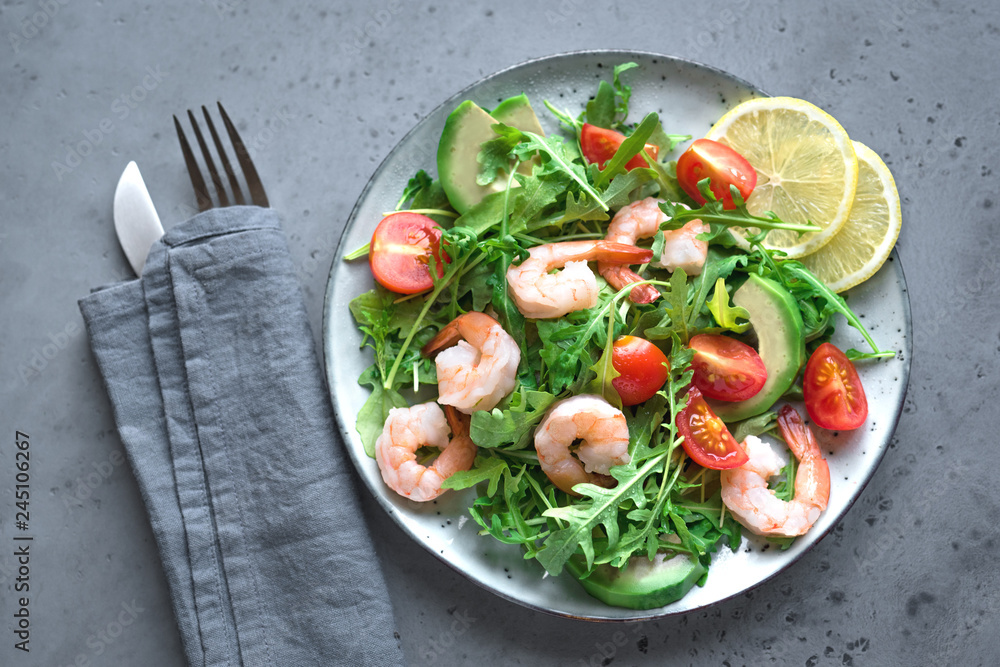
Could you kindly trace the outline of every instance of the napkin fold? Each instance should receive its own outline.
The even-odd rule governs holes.
[[[171,229],[150,251],[142,278],[98,289],[78,302],[113,407],[115,420],[141,491],[158,544],[187,658],[191,665],[403,665],[385,584],[361,510],[354,473],[339,441],[298,282],[275,211],[243,206],[209,210]]]

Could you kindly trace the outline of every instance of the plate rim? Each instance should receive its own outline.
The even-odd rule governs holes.
[[[627,58],[637,56],[668,61],[709,71],[764,96],[771,96],[757,85],[720,68],[687,58],[650,51],[630,49],[582,49],[540,56],[516,63],[481,77],[445,99],[421,117],[396,143],[374,170],[357,197],[349,213],[334,250],[323,299],[322,324],[322,361],[328,396],[343,442],[344,449],[361,484],[406,536],[464,578],[492,594],[528,609],[557,617],[599,623],[629,623],[652,620],[691,613],[709,608],[759,588],[795,564],[825,538],[851,510],[880,467],[901,419],[908,390],[913,349],[911,307],[903,266],[896,247],[891,251],[889,260],[893,263],[902,291],[904,349],[896,352],[905,356],[900,374],[903,388],[899,407],[888,431],[889,441],[881,448],[873,465],[871,474],[859,484],[849,503],[843,509],[839,517],[810,543],[790,557],[787,563],[750,586],[701,606],[667,611],[662,607],[651,610],[632,610],[638,613],[625,617],[585,616],[544,607],[518,598],[471,576],[459,566],[445,558],[427,543],[417,539],[399,517],[396,508],[372,490],[357,468],[354,454],[348,444],[350,428],[336,408],[334,397],[332,338],[329,334],[332,315],[334,277],[338,264],[342,259],[343,244],[350,229],[350,222],[388,163],[427,118],[437,113],[447,105],[488,81],[518,69],[548,61],[556,61],[575,57],[608,55]]]

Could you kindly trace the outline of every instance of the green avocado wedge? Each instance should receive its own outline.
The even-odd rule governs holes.
[[[495,120],[509,126],[514,127],[524,132],[531,132],[544,137],[544,132],[532,107],[526,95],[522,94],[503,100],[490,114]]]
[[[683,598],[708,570],[697,561],[684,553],[668,558],[660,551],[651,562],[646,556],[633,556],[625,567],[620,569],[608,564],[599,565],[589,577],[581,579],[586,570],[584,558],[578,555],[571,558],[567,563],[567,568],[591,596],[611,606],[642,610],[662,607]]]
[[[758,351],[767,371],[767,378],[764,385],[756,395],[744,401],[734,402],[709,401],[710,407],[724,422],[734,422],[756,416],[768,410],[792,385],[800,369],[806,360],[803,325],[800,312],[795,300],[787,290],[777,282],[750,273],[749,279],[733,294],[733,303],[747,310],[750,322],[758,339]]]
[[[461,103],[447,118],[439,143],[437,155],[438,176],[449,202],[461,215],[491,193],[502,191],[506,187],[507,175],[501,171],[493,182],[484,186],[476,182],[479,169],[478,156],[481,144],[497,137],[491,126],[500,122],[523,131],[533,132],[540,135],[544,134],[536,116],[524,94],[502,101],[493,114],[488,113],[469,99]],[[533,164],[529,161],[519,166],[519,171],[530,175]]]

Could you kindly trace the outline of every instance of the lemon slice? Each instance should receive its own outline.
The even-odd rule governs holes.
[[[845,224],[827,244],[814,253],[800,260],[832,289],[838,292],[846,290],[870,278],[883,264],[889,256],[899,234],[901,226],[901,206],[895,182],[888,168],[877,154],[866,146],[855,141],[854,146],[859,164],[859,173],[856,191],[850,214]]]
[[[837,233],[847,220],[856,189],[858,164],[852,143],[846,132],[833,117],[809,102],[789,97],[749,99],[729,111],[713,126],[706,136],[729,146],[744,156],[757,172],[757,185],[746,203],[750,212],[758,216],[772,210],[784,222],[802,224],[810,222],[821,227],[821,231],[800,235],[786,230],[772,230],[765,239],[765,247],[784,251],[792,258],[801,257],[819,249]]]

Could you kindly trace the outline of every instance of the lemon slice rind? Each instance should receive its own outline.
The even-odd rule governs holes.
[[[835,292],[842,292],[863,282],[875,274],[890,256],[901,229],[901,207],[897,189],[890,171],[880,157],[868,147],[858,142],[853,143],[859,163],[859,177],[851,212],[843,228],[825,245],[817,251],[800,260]]]

